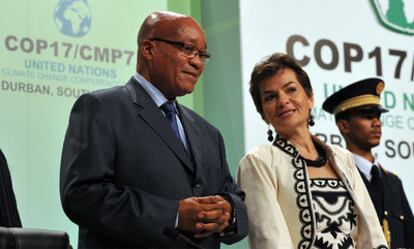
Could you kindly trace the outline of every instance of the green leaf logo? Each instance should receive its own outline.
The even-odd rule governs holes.
[[[385,27],[391,30],[410,35],[414,35],[414,0],[371,0],[375,10],[380,20]]]

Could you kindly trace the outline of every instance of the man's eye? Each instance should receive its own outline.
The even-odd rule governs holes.
[[[380,118],[381,114],[382,113],[376,112],[372,112],[370,113],[366,113],[365,117],[368,119]]]
[[[194,46],[188,44],[184,44],[183,49],[184,52],[189,54],[193,53],[194,49]]]
[[[209,59],[210,58],[210,54],[208,52],[204,51],[200,51],[199,56],[203,58]]]
[[[360,118],[362,118],[366,119],[371,120],[375,118],[378,118],[378,120],[381,116],[381,112],[379,112],[373,111],[375,112],[369,111],[363,111],[365,112],[360,112],[355,115],[362,117]]]

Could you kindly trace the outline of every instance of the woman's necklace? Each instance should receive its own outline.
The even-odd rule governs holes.
[[[326,163],[326,154],[323,148],[320,144],[314,142],[314,144],[316,148],[318,153],[318,157],[314,160],[310,160],[310,159],[303,158],[306,162],[307,166],[311,167],[315,167],[318,168],[324,166]]]

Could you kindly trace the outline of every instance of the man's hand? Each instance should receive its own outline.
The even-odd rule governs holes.
[[[198,217],[199,217],[201,221],[195,225],[202,230],[194,235],[197,238],[206,237],[215,232],[219,233],[228,227],[229,223],[228,223],[230,218],[232,214],[232,207],[230,203],[221,196],[218,195],[214,196],[200,197],[198,201],[202,204],[211,204],[215,203],[218,207],[218,209],[210,211],[204,211],[200,212]]]
[[[206,237],[215,232],[222,232],[228,225],[229,218],[231,217],[232,208],[230,203],[221,196],[208,196],[206,197],[191,197],[180,201],[178,211],[179,215],[178,228],[184,231],[194,232],[194,236],[197,238]]]

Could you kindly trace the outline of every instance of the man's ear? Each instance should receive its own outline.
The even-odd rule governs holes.
[[[342,134],[345,134],[349,133],[349,124],[347,120],[346,120],[341,119],[336,121],[336,124]]]
[[[153,51],[153,46],[150,40],[144,40],[141,44],[140,48],[141,52],[141,53],[147,60],[151,60],[152,59]]]

